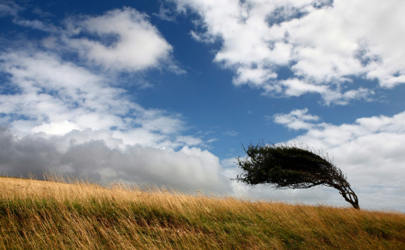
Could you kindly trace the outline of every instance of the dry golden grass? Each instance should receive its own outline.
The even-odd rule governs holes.
[[[376,212],[319,206],[290,205],[281,203],[252,202],[229,198],[220,198],[201,196],[193,196],[159,190],[149,191],[117,185],[109,188],[83,182],[69,184],[59,182],[0,177],[0,249],[368,249],[405,249],[405,215],[400,213]]]

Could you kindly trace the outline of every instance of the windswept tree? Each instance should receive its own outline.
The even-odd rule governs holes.
[[[267,145],[262,143],[257,145],[250,144],[247,149],[243,147],[247,155],[246,159],[237,158],[237,164],[244,172],[233,179],[250,185],[265,184],[271,185],[278,189],[290,188],[295,189],[305,189],[323,185],[337,189],[346,201],[350,203],[355,209],[360,209],[357,195],[351,188],[345,176],[341,170],[331,163],[327,156],[322,156],[302,147],[283,145]]]

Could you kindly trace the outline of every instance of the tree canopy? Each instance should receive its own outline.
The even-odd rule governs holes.
[[[250,144],[247,149],[243,147],[247,155],[246,159],[237,158],[237,165],[243,170],[242,174],[237,176],[235,180],[251,185],[264,184],[271,185],[279,189],[287,188],[298,189],[305,189],[321,185],[327,186],[337,189],[346,201],[350,203],[355,209],[360,209],[357,196],[350,186],[350,185],[342,171],[328,160],[328,157],[322,156],[302,147],[283,145],[269,145],[263,143],[255,145]]]

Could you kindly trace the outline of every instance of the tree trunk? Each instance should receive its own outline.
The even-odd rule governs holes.
[[[337,188],[340,193],[346,201],[350,203],[355,209],[360,209],[360,208],[357,195],[355,193],[348,184],[345,184]]]

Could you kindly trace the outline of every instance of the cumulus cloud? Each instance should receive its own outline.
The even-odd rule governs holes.
[[[274,120],[274,122],[285,125],[286,126],[291,129],[296,130],[305,129],[309,129],[313,126],[310,122],[309,124],[308,121],[315,121],[319,120],[319,117],[312,115],[306,113],[308,113],[308,109],[304,109],[302,110],[296,110],[292,111],[288,114],[276,114],[273,116]]]
[[[275,94],[289,96],[299,96],[306,93],[319,93],[326,103],[346,104],[353,99],[368,99],[374,94],[373,90],[374,86],[360,87],[353,85],[353,78],[361,78],[378,81],[380,87],[389,88],[405,83],[404,55],[405,51],[401,41],[405,39],[405,23],[402,17],[405,10],[405,3],[400,0],[389,0],[382,3],[363,0],[354,2],[349,0],[332,1],[324,0],[253,0],[241,1],[237,0],[217,1],[191,0],[171,0],[177,4],[177,11],[184,13],[190,11],[198,14],[200,18],[196,30],[191,33],[196,40],[208,42],[219,41],[222,45],[215,55],[214,61],[235,71],[234,85],[248,84],[256,88],[261,88],[268,94]],[[279,71],[284,67],[290,68],[292,75],[287,79],[280,78]]]
[[[66,22],[67,27],[65,41],[67,45],[78,50],[81,56],[93,63],[101,66],[107,69],[133,71],[137,71],[160,66],[164,61],[173,68],[176,68],[170,58],[170,54],[173,49],[162,36],[158,30],[148,20],[148,16],[137,11],[131,8],[124,8],[110,11],[101,16],[92,17],[90,16],[84,16],[80,18],[72,18]]]
[[[321,149],[331,157],[334,163],[346,173],[349,181],[356,192],[359,196],[360,201],[364,207],[404,209],[400,206],[405,202],[403,195],[405,188],[403,181],[405,174],[405,168],[403,164],[405,157],[403,153],[405,149],[404,143],[405,139],[405,112],[399,113],[391,117],[385,116],[379,116],[360,118],[351,124],[347,124],[335,125],[323,122],[319,122],[317,117],[309,114],[307,109],[295,110],[288,114],[279,114],[274,116],[274,122],[281,124],[289,128],[307,130],[304,134],[297,137],[286,143],[304,143],[315,149]],[[378,200],[378,204],[374,203]]]
[[[26,121],[27,128],[19,127],[21,132],[29,132],[29,126],[39,126],[46,123],[53,123],[54,128],[58,123],[66,121],[75,123],[76,128],[108,129],[112,126],[125,127],[124,123],[120,117],[128,113],[131,108],[136,109],[137,105],[131,103],[122,95],[125,90],[109,86],[106,78],[91,72],[85,68],[63,60],[58,55],[38,50],[33,52],[18,51],[1,54],[0,70],[8,75],[8,83],[15,92],[1,95],[0,106],[0,112],[6,116],[11,124],[22,120]],[[16,119],[17,114],[25,118]]]

